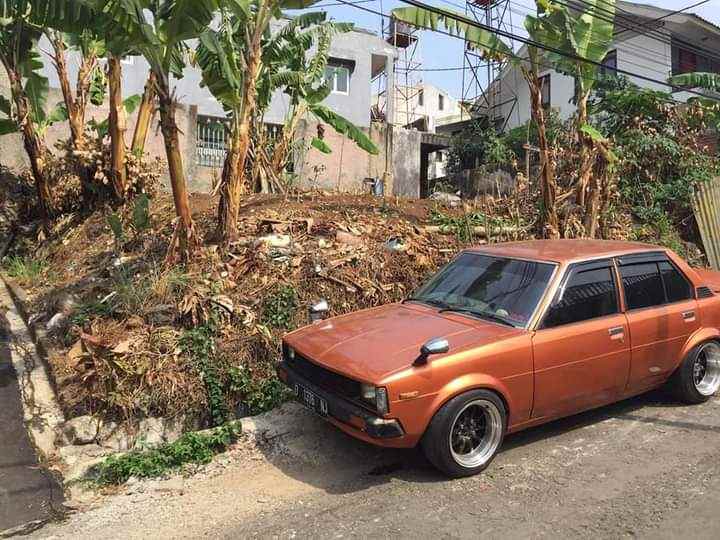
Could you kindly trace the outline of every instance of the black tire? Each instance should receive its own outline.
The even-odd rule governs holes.
[[[455,397],[442,406],[433,418],[423,437],[421,444],[424,453],[428,460],[438,469],[447,475],[454,478],[470,476],[477,474],[489,466],[502,444],[507,426],[507,412],[503,402],[496,393],[486,390],[472,390]],[[482,459],[480,463],[474,466],[465,465],[458,462],[457,454],[451,447],[451,432],[460,414],[474,407],[483,410],[483,414],[488,414],[485,421],[491,421],[491,428],[483,428],[489,439],[487,446],[487,457]]]
[[[700,404],[709,400],[713,394],[703,393],[698,389],[698,385],[695,380],[695,375],[694,371],[699,355],[704,353],[708,347],[717,347],[719,344],[715,341],[709,341],[700,344],[692,349],[686,356],[669,381],[671,390],[674,396],[680,401],[687,404]]]

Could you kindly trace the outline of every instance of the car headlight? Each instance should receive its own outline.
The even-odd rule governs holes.
[[[385,414],[389,411],[387,391],[385,387],[376,387],[372,385],[362,383],[361,386],[361,398],[372,406],[379,414]]]

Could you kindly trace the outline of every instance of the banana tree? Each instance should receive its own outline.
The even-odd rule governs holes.
[[[584,147],[580,179],[578,183],[578,197],[584,205],[585,194],[592,172],[594,146],[600,147],[605,143],[591,136],[594,132],[587,125],[587,102],[592,89],[598,63],[604,59],[609,49],[613,33],[613,23],[608,21],[607,12],[615,10],[615,0],[588,0],[582,13],[570,10],[565,3],[548,0],[536,0],[537,16],[528,15],[525,20],[525,26],[531,40],[557,52],[546,52],[543,48],[531,45],[527,46],[527,59],[520,59],[503,43],[495,35],[462,21],[464,15],[443,9],[444,15],[413,7],[393,10],[393,16],[399,20],[418,27],[434,29],[441,24],[451,33],[460,35],[491,58],[508,60],[521,71],[529,87],[532,117],[538,129],[538,143],[540,158],[540,185],[543,202],[544,234],[551,237],[559,237],[559,223],[556,206],[556,181],[551,149],[547,139],[546,119],[542,103],[542,87],[539,75],[541,66],[546,60],[554,64],[558,69],[575,75],[578,80],[578,135]],[[597,223],[596,212],[590,211],[590,221]],[[578,58],[574,61],[567,61],[568,54]],[[603,14],[598,14],[600,2]]]
[[[442,8],[440,13],[416,7],[406,7],[392,10],[392,15],[395,19],[415,27],[434,30],[442,25],[450,34],[461,36],[475,49],[489,59],[497,61],[507,61],[520,70],[529,87],[532,117],[537,127],[540,164],[539,182],[542,196],[542,214],[543,234],[550,237],[559,237],[559,227],[556,206],[556,186],[554,166],[547,136],[545,112],[542,105],[542,88],[539,73],[541,54],[536,47],[528,47],[528,60],[523,60],[514,54],[513,50],[493,33],[466,22],[463,14]],[[532,38],[537,38],[537,29],[544,27],[538,19],[529,16],[525,23],[526,27]],[[538,0],[539,6],[545,2]]]
[[[55,67],[63,97],[69,124],[73,149],[77,151],[83,151],[85,144],[85,118],[88,102],[98,105],[102,104],[104,97],[104,77],[98,59],[105,55],[105,45],[103,40],[99,39],[91,29],[85,29],[77,33],[67,33],[48,27],[44,32],[53,49],[51,59]],[[74,92],[71,86],[66,57],[69,50],[76,51],[80,59]]]
[[[704,90],[716,93],[720,92],[720,74],[707,72],[692,72],[673,76],[669,80],[669,84],[678,88],[691,88]],[[687,103],[695,103],[700,105],[708,116],[709,123],[713,124],[716,129],[720,127],[720,102],[717,98],[702,96],[692,96]]]
[[[523,60],[514,54],[513,50],[493,33],[466,22],[464,14],[443,8],[440,13],[417,7],[406,7],[392,10],[392,16],[397,20],[415,27],[433,30],[443,26],[449,34],[461,36],[476,50],[490,60],[507,61],[520,70],[529,87],[532,117],[537,127],[540,164],[539,182],[542,196],[542,214],[543,234],[550,237],[559,237],[559,227],[556,206],[556,186],[554,166],[547,134],[545,112],[542,105],[542,89],[539,71],[541,53],[536,47],[528,46],[528,59]],[[528,16],[525,25],[532,39],[538,39],[538,30],[544,28],[543,22],[537,18]],[[538,0],[538,11],[546,2]]]
[[[268,176],[276,180],[280,179],[287,164],[294,137],[300,121],[309,115],[327,124],[354,142],[361,148],[372,154],[377,154],[378,150],[369,137],[345,118],[322,104],[331,91],[325,81],[325,70],[328,63],[330,47],[334,36],[339,33],[347,32],[354,28],[352,24],[327,21],[324,11],[305,14],[291,21],[268,39],[268,43],[263,48],[263,62],[265,66],[258,85],[258,107],[261,112],[266,110],[274,93],[281,89],[289,98],[289,111],[280,134],[274,143],[265,173],[262,177]],[[321,133],[312,139],[311,146],[324,153],[329,153],[333,150],[322,140]],[[276,184],[282,191],[283,183],[277,180]],[[256,151],[264,152],[265,148],[258,147]]]
[[[40,72],[42,65],[37,48],[43,29],[52,26],[70,31],[77,30],[90,21],[89,13],[85,8],[67,0],[1,0],[0,5],[0,61],[6,72],[10,83],[11,107],[5,100],[2,107],[6,116],[3,126],[4,132],[11,128],[10,121],[14,121],[21,134],[34,178],[40,212],[46,223],[53,213],[52,196],[45,169],[48,151],[44,139],[44,130],[51,122],[60,118],[61,112],[54,112],[48,115],[45,108],[49,81]]]
[[[267,39],[271,20],[282,18],[282,9],[300,9],[309,7],[320,0],[219,0],[220,25],[217,32],[205,32],[201,37],[201,46],[198,50],[198,64],[204,67],[204,82],[214,96],[229,109],[232,123],[230,143],[224,165],[220,185],[220,199],[218,209],[217,238],[225,246],[237,235],[237,222],[241,197],[243,190],[243,177],[251,141],[251,126],[257,112],[257,86],[263,67],[263,40]],[[219,78],[214,79],[210,72],[217,74]]]
[[[178,223],[168,253],[172,259],[177,252],[184,258],[189,258],[191,250],[198,240],[191,214],[185,172],[181,155],[179,131],[175,117],[176,101],[171,85],[171,76],[180,77],[184,63],[185,41],[196,38],[209,27],[217,8],[217,0],[93,0],[95,8],[110,21],[105,28],[105,37],[111,50],[114,42],[122,36],[122,45],[129,44],[134,51],[145,57],[156,79],[155,86],[158,95],[161,125]],[[243,2],[233,2],[237,7]]]
[[[599,176],[593,177],[593,168],[597,158],[608,158],[606,141],[588,123],[588,104],[598,73],[598,64],[604,60],[612,44],[614,29],[615,0],[587,0],[580,11],[576,8],[570,8],[565,2],[538,1],[538,17],[528,17],[528,30],[533,38],[547,45],[553,50],[544,55],[558,70],[574,77],[576,82],[576,98],[577,106],[576,127],[580,148],[580,168],[576,192],[576,202],[585,212],[585,233],[591,237],[595,236],[598,224],[599,198],[601,189]]]

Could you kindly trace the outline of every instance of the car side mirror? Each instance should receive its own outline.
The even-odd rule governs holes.
[[[443,354],[448,352],[450,348],[447,339],[441,338],[433,338],[423,344],[420,350],[420,354],[414,362],[414,365],[423,365],[427,363],[428,359],[431,355]]]
[[[315,323],[325,319],[329,310],[329,305],[326,299],[321,299],[314,303],[309,306],[309,318],[311,323]]]

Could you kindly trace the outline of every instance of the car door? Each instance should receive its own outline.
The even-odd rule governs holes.
[[[533,337],[535,394],[533,412],[535,418],[560,416],[614,401],[626,387],[630,363],[630,343],[625,315],[621,312],[616,274],[612,259],[569,266],[561,285]]]
[[[693,289],[690,282],[664,253],[651,253],[619,258],[618,264],[623,286],[627,316],[632,342],[631,370],[628,385],[628,392],[637,392],[654,387],[669,377],[680,359],[684,347],[690,335],[696,331],[700,325]]]

